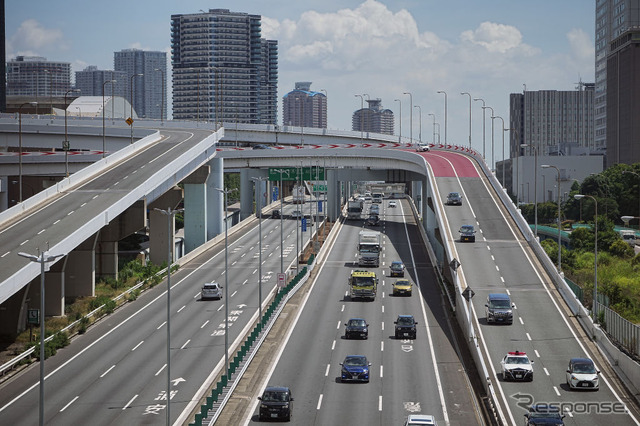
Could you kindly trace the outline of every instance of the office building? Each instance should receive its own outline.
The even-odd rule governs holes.
[[[286,94],[283,98],[283,125],[288,126],[297,126],[319,128],[327,128],[327,101],[326,97],[323,93],[310,90],[311,82],[296,82],[294,90]]]
[[[611,43],[631,27],[640,26],[640,0],[596,0],[595,39],[595,146],[603,150],[607,145],[607,87],[608,77],[607,64]]]
[[[127,80],[127,75],[124,71],[104,70],[98,70],[96,66],[88,66],[82,71],[75,72],[75,87],[81,91],[82,96],[102,96],[103,92],[103,85],[105,97],[111,95],[128,98],[126,90]],[[115,79],[116,83],[111,83],[103,84],[110,81]]]
[[[357,131],[387,134],[392,135],[394,132],[394,115],[392,111],[388,109],[384,109],[381,104],[381,98],[365,100],[368,104],[368,108],[361,109],[354,112],[352,118],[352,130]]]
[[[166,98],[166,82],[167,74],[166,53],[158,51],[145,51],[137,49],[126,49],[114,53],[114,70],[124,72],[126,76],[125,97],[130,100],[139,117],[157,119],[166,118],[167,103]]]
[[[583,83],[578,86],[578,90],[568,91],[547,90],[535,91],[527,91],[510,95],[510,144],[509,153],[511,158],[526,155],[533,155],[536,149],[539,155],[577,155],[578,151],[594,153],[598,152],[603,153],[594,146],[594,83]],[[523,144],[529,145],[523,148]]]
[[[620,163],[632,164],[640,162],[640,28],[634,28],[623,33],[611,43],[607,64],[607,95],[606,106],[607,129],[606,163],[607,167]]]
[[[277,124],[278,49],[277,41],[261,39],[261,16],[242,13],[231,12],[227,9],[211,9],[207,12],[172,15],[171,32],[173,79],[173,117],[177,119],[234,123]]]
[[[49,61],[45,57],[27,56],[18,56],[7,63],[7,96],[22,96],[32,98],[34,102],[39,102],[52,96],[58,97],[63,96],[71,87],[71,79],[70,81],[71,70],[70,63]]]

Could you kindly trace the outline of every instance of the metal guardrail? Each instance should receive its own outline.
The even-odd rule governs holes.
[[[637,325],[627,320],[611,309],[600,303],[597,303],[598,314],[602,313],[602,316],[598,315],[602,321],[601,326],[609,337],[613,340],[615,344],[621,348],[634,359],[638,360],[640,355],[640,326]]]

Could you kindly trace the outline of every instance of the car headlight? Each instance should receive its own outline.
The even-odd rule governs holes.
[[[264,404],[261,404],[260,408],[263,409],[268,409],[268,406]]]
[[[571,380],[578,380],[578,379],[575,375],[571,375]]]

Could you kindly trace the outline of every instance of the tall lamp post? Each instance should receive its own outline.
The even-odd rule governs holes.
[[[595,268],[594,284],[593,307],[593,318],[595,324],[597,321],[597,287],[598,283],[597,264],[597,248],[598,244],[597,235],[598,225],[597,210],[598,212],[597,205],[598,205],[597,200],[595,197],[589,195],[579,194],[575,194],[574,197],[575,199],[579,200],[585,197],[593,199],[595,204],[594,229],[595,229],[594,254],[595,255],[594,262]]]
[[[64,254],[52,255],[47,251],[43,251],[36,256],[23,252],[19,252],[18,255],[34,262],[40,263],[41,267],[40,309],[40,357],[39,361],[40,367],[39,392],[39,425],[44,426],[44,386],[45,376],[44,372],[45,354],[45,272],[49,268],[45,268],[45,264],[54,261],[58,258],[64,256]]]
[[[49,84],[50,110],[50,115],[53,115],[53,111],[52,92],[52,80],[50,71],[47,69],[46,69],[42,71],[48,75]]]
[[[561,227],[562,229],[561,220],[561,205],[560,201],[561,196],[560,183],[560,172],[558,166],[548,165],[541,165],[542,169],[552,168],[556,170],[557,174],[557,192],[558,214],[558,272],[562,271],[561,262]]]
[[[472,143],[471,145],[472,139],[471,140],[472,127],[472,97],[470,93],[466,92],[461,92],[461,95],[468,95],[469,97],[469,147],[471,150]]]
[[[506,187],[505,182],[505,140],[504,133],[509,129],[505,129],[505,125],[504,120],[501,116],[492,116],[492,121],[494,118],[498,118],[501,120],[502,124],[502,163],[503,161],[502,170],[502,185],[504,189]]]
[[[281,202],[280,207],[280,238],[281,242],[280,247],[280,273],[284,273],[283,262],[283,219],[284,215],[283,204],[284,195],[283,190],[283,179],[282,174],[288,170],[282,169],[274,169],[274,171],[280,174],[280,186],[279,193]]]
[[[534,234],[537,238],[537,216],[538,218],[537,212],[538,208],[537,197],[537,171],[538,165],[537,167],[538,153],[537,146],[529,144],[521,144],[521,147],[529,147],[534,150]],[[583,198],[579,197],[578,199]]]
[[[433,141],[434,145],[436,144],[436,140],[435,135],[436,137],[436,118],[435,114],[431,113],[429,113],[428,116],[431,116],[433,119]]]
[[[167,263],[167,344],[166,351],[167,373],[167,408],[166,417],[167,425],[171,424],[170,419],[171,379],[171,370],[170,347],[171,336],[170,309],[171,301],[170,297],[171,285],[171,268],[174,248],[172,226],[176,213],[183,211],[185,209],[178,209],[174,210],[169,207],[165,210],[155,208],[154,210],[159,212],[167,216],[167,236],[168,240]]]
[[[623,174],[631,174],[635,175],[635,176],[640,178],[640,174],[637,173],[632,171],[626,170],[622,171]],[[640,202],[640,184],[639,186],[639,204]],[[640,204],[639,206],[639,217],[640,215]]]
[[[35,105],[37,102],[27,102],[20,105],[18,109],[19,127],[19,151],[18,155],[19,159],[19,202],[21,203],[23,200],[23,184],[22,161],[22,130],[21,124],[22,108],[26,105]]]
[[[102,156],[104,159],[106,151],[105,126],[105,86],[108,82],[112,84],[111,97],[112,95],[112,104],[113,102],[113,84],[116,83],[116,80],[111,80],[103,82],[102,87],[102,126],[103,134],[102,140],[103,138]],[[113,120],[113,115],[112,118]]]
[[[483,120],[483,152],[482,154],[486,161],[485,148],[486,145],[485,140],[485,134],[486,136],[485,128],[485,124],[486,120],[485,115],[485,111],[484,107],[486,106],[485,103],[484,99],[480,98],[474,98],[474,101],[480,101],[482,102]]]
[[[437,91],[437,93],[445,94],[444,95],[444,130],[445,140],[445,144],[447,144],[447,103],[448,105],[447,99],[447,95],[446,91],[442,90],[443,91]]]
[[[403,94],[405,94],[409,95],[410,99],[410,144],[413,145],[412,129],[413,129],[412,121],[413,113],[413,109],[412,94],[409,92],[403,92]]]
[[[229,316],[228,305],[228,265],[228,222],[227,224],[228,216],[228,195],[236,189],[230,189],[214,188],[224,195],[224,216],[225,238],[225,284],[224,288],[225,302],[225,373],[228,379],[228,371],[229,367],[228,356],[229,347],[228,336],[228,320]]]
[[[65,152],[65,175],[68,179],[69,175],[68,162],[68,152],[70,148],[70,144],[68,139],[67,114],[68,116],[67,109],[68,111],[67,97],[69,93],[76,91],[81,92],[80,89],[71,89],[66,92],[64,97],[65,105],[65,139],[63,142],[63,149]]]
[[[491,161],[490,166],[491,164],[491,170],[494,170],[495,166],[494,165],[495,160],[494,151],[494,127],[493,118],[491,121],[492,126],[491,127]],[[490,109],[491,111],[491,117],[495,116],[493,108],[489,106],[482,106],[483,110]]]
[[[402,143],[402,103],[401,99],[395,99],[393,100],[399,102],[399,143]]]
[[[422,119],[421,106],[419,105],[415,105],[414,107],[419,109],[419,143],[422,144],[422,138],[421,134],[422,130]]]
[[[144,74],[140,73],[138,74],[133,74],[130,79],[130,97],[131,101],[130,106],[130,114],[131,126],[130,124],[131,130],[131,136],[130,143],[133,144],[133,81],[135,77],[143,76]]]
[[[363,144],[363,121],[364,121],[363,117],[364,113],[363,114],[364,108],[364,104],[363,106],[364,99],[363,95],[359,94],[355,94],[354,96],[356,97],[360,97],[361,101],[360,119],[361,141],[361,147]]]
[[[259,276],[258,288],[259,298],[259,314],[258,318],[262,318],[262,292],[261,288],[262,274],[262,232],[261,228],[262,220],[262,198],[263,200],[262,191],[262,182],[266,181],[268,177],[254,177],[252,179],[256,185],[256,192],[258,196],[259,204],[258,202],[259,222],[259,266],[258,270]],[[282,211],[281,213],[281,219],[282,217]]]
[[[161,124],[163,124],[164,114],[163,115],[164,110],[165,94],[165,74],[163,70],[159,68],[157,68],[153,70],[161,73],[162,77],[162,85],[161,112]]]

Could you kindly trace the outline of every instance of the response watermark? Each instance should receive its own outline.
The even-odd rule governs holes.
[[[533,405],[540,407],[548,407],[552,410],[572,415],[591,414],[597,414],[601,415],[612,414],[627,414],[630,412],[623,403],[616,401],[593,401],[589,402],[575,401],[536,401],[533,395],[529,394],[518,393],[510,395],[510,398],[517,400],[517,405],[521,408],[528,412],[530,407]]]

